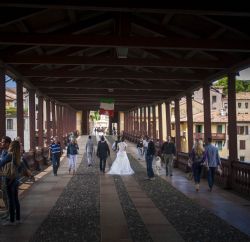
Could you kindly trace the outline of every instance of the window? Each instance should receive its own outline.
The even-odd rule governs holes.
[[[243,126],[237,126],[237,134],[242,135],[244,135],[245,127]]]
[[[248,109],[248,103],[245,103],[245,108]]]
[[[241,103],[239,101],[238,106],[238,108],[241,108]]]
[[[245,161],[245,157],[244,156],[240,156],[240,162],[244,162]]]
[[[202,133],[202,125],[196,125],[196,133]]]
[[[217,144],[218,150],[222,150],[222,141],[217,141]]]
[[[248,130],[248,126],[245,126],[245,135],[248,135],[249,134]]]
[[[245,150],[245,140],[240,140],[240,150]]]
[[[222,125],[217,125],[217,133],[222,134]]]
[[[7,129],[9,130],[13,130],[13,119],[7,119]]]
[[[217,99],[217,97],[216,96],[212,96],[212,103],[216,103]]]

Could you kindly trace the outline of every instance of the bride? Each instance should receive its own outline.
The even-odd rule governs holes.
[[[126,151],[127,144],[123,141],[125,140],[123,136],[120,143],[118,143],[118,151],[117,156],[112,165],[108,173],[106,174],[117,175],[130,175],[134,174],[134,172],[131,167],[130,164]]]

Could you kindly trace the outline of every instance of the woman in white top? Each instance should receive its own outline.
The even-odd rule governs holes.
[[[118,143],[118,149],[117,156],[112,165],[109,172],[106,174],[117,175],[130,175],[134,174],[134,172],[130,165],[130,164],[126,151],[127,145],[125,141],[124,143],[124,139],[122,136],[122,139],[120,143]]]

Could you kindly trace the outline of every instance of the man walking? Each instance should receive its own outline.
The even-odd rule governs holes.
[[[215,172],[218,166],[221,166],[221,162],[220,157],[218,151],[218,149],[213,145],[212,144],[212,139],[210,138],[208,138],[208,143],[206,147],[205,145],[206,159],[208,169],[208,173],[207,177],[208,181],[209,191],[212,191],[213,186],[214,182],[214,180]]]
[[[171,136],[168,136],[167,141],[163,143],[163,144],[161,148],[161,153],[163,154],[163,158],[166,166],[166,176],[170,175],[171,176],[173,175],[172,171],[173,163],[174,156],[176,155],[176,149],[175,145],[172,141]]]
[[[108,145],[104,138],[104,136],[101,136],[101,140],[98,142],[97,153],[97,157],[101,158],[100,159],[100,171],[104,173],[105,173],[106,161],[107,157],[110,156],[110,150]]]
[[[152,139],[150,139],[148,143],[147,151],[146,156],[147,173],[147,178],[145,179],[149,180],[153,180],[155,179],[153,170],[152,166],[153,160],[155,153],[155,147],[154,143]]]

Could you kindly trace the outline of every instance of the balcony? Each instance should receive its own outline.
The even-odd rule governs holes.
[[[224,133],[212,133],[212,140],[225,140],[226,138],[226,134]],[[199,139],[204,139],[204,133],[194,133],[194,140]]]

